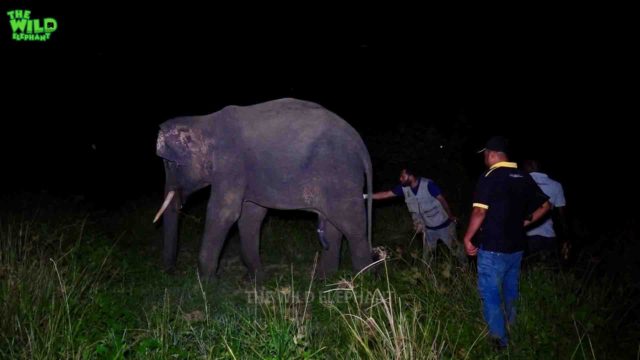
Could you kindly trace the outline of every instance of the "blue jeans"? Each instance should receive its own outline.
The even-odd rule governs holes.
[[[519,283],[520,267],[523,254],[522,251],[510,254],[486,251],[479,249],[477,263],[478,271],[478,287],[483,306],[483,313],[485,320],[488,324],[490,336],[497,338],[505,346],[508,342],[508,337],[505,326],[505,314],[506,316],[506,321],[510,326],[514,324],[516,315],[515,303],[518,298],[519,290]],[[502,305],[503,301],[504,299],[504,309]]]

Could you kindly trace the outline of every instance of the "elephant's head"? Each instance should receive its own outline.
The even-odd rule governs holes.
[[[213,140],[205,135],[200,126],[198,119],[188,119],[180,118],[162,124],[157,138],[157,155],[164,159],[167,184],[167,190],[179,190],[185,196],[197,190],[209,185],[213,163],[211,159]]]
[[[210,184],[213,165],[211,156],[212,152],[213,141],[211,137],[206,136],[200,125],[201,121],[197,118],[179,118],[162,123],[157,140],[157,155],[163,158],[166,178],[165,189],[165,201],[161,208],[156,215],[154,222],[156,222],[163,213],[165,235],[164,256],[165,269],[170,270],[175,266],[177,251],[178,210],[190,194]]]

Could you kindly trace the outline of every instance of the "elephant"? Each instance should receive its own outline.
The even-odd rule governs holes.
[[[286,210],[304,210],[318,214],[318,236],[322,247],[317,276],[326,277],[336,272],[339,265],[340,249],[343,236],[347,239],[354,271],[359,271],[372,263],[371,233],[372,165],[369,153],[362,139],[356,130],[340,117],[317,103],[290,98],[284,98],[246,106],[229,105],[216,112],[200,116],[175,117],[161,124],[157,140],[157,155],[163,159],[165,172],[165,200],[154,221],[162,215],[164,236],[163,253],[163,264],[166,271],[174,270],[177,261],[178,219],[179,210],[191,193],[210,185],[212,190],[207,204],[206,219],[198,259],[199,274],[206,280],[215,280],[220,253],[230,228],[237,222],[239,231],[241,254],[252,280],[262,281],[264,274],[259,254],[260,228],[268,208]]]

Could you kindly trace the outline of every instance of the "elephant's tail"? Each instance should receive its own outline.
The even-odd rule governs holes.
[[[373,183],[372,174],[372,164],[369,152],[364,143],[362,141],[363,151],[363,163],[365,170],[366,184],[367,190],[367,235],[369,246],[369,250],[373,249],[372,244],[372,181]]]

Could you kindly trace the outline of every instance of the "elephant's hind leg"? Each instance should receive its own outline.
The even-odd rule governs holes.
[[[260,230],[262,222],[267,212],[267,209],[252,202],[243,202],[241,215],[238,222],[238,226],[241,244],[241,252],[245,263],[248,269],[249,276],[259,282],[263,280],[263,270],[259,254]]]
[[[353,270],[357,272],[361,270],[372,262],[372,255],[366,233],[366,220],[364,202],[360,200],[340,203],[340,206],[328,212],[334,216],[331,218],[343,232],[348,242],[352,262]]]

